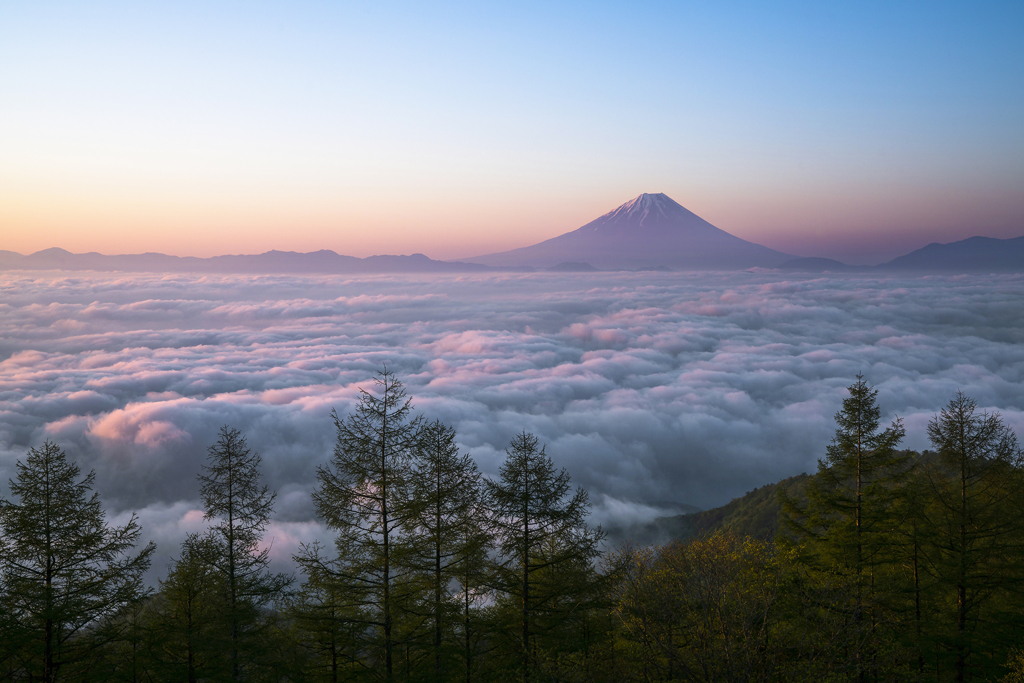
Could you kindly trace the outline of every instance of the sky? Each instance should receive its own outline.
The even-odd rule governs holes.
[[[793,254],[875,264],[924,245],[980,235],[1003,238],[1024,235],[1024,4],[1007,2],[717,3],[675,2],[359,3],[337,2],[0,2],[0,249],[28,253],[50,247],[107,253],[157,252],[199,256],[267,251],[330,249],[355,256],[420,252],[437,259],[461,258],[523,246],[572,230],[643,192],[662,192],[731,234]]]
[[[263,458],[263,480],[279,497],[265,540],[283,572],[300,542],[332,540],[311,506],[317,466],[328,462],[335,439],[331,409],[345,419],[384,363],[404,383],[417,413],[455,427],[458,444],[488,477],[496,477],[511,436],[523,430],[536,434],[554,461],[591,495],[593,523],[623,530],[691,504],[706,509],[788,476],[815,470],[837,428],[833,417],[859,372],[877,391],[883,426],[902,418],[909,449],[928,448],[927,423],[960,390],[1024,435],[1024,275],[799,277],[777,272],[701,273],[498,273],[464,276],[283,276],[60,273],[0,272],[0,498],[9,498],[8,480],[30,449],[53,439],[85,472],[96,471],[96,489],[112,523],[122,523],[137,511],[145,536],[159,544],[151,578],[162,575],[186,533],[204,528],[196,476],[222,425],[238,428]]]

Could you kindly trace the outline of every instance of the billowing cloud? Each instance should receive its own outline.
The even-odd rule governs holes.
[[[279,494],[271,550],[281,568],[298,543],[328,536],[314,518],[309,496],[317,466],[327,460],[333,444],[332,408],[344,416],[384,362],[403,379],[419,413],[455,425],[461,446],[475,456],[485,474],[495,475],[510,437],[523,429],[536,433],[559,465],[592,494],[595,521],[609,524],[634,523],[688,504],[710,508],[759,485],[814,468],[834,430],[833,415],[858,372],[877,387],[885,420],[904,418],[910,447],[924,448],[926,423],[959,388],[1024,434],[1024,278],[1018,276],[798,278],[769,271],[728,274],[628,273],[370,277],[1,274],[0,287],[0,475],[5,481],[29,447],[53,438],[86,469],[96,469],[100,492],[114,520],[136,509],[164,559],[174,555],[183,533],[202,526],[196,476],[221,425],[237,426],[262,455],[266,480]]]

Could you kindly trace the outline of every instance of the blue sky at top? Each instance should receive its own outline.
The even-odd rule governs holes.
[[[205,255],[225,252],[328,248],[354,254],[421,251],[441,259],[521,246],[577,227],[642,191],[662,191],[733,234],[789,251],[865,262],[925,244],[979,234],[1007,237],[1024,233],[1024,7],[1019,3],[443,3],[14,3],[0,5],[0,247],[24,252],[51,246],[112,252],[148,250]]]

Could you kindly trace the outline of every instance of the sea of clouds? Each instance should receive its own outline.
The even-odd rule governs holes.
[[[926,423],[960,388],[986,409],[999,411],[1024,438],[1024,275],[940,277],[798,276],[773,272],[528,274],[348,277],[133,275],[0,272],[0,492],[29,448],[53,439],[84,468],[96,470],[98,490],[113,522],[137,512],[147,537],[159,543],[154,573],[162,574],[185,532],[203,528],[196,475],[223,424],[239,428],[262,456],[266,482],[278,493],[276,518],[266,538],[278,567],[286,569],[298,542],[331,537],[315,520],[309,498],[318,465],[326,463],[333,445],[332,408],[344,417],[384,363],[404,381],[418,413],[455,425],[461,447],[473,455],[486,475],[496,475],[510,436],[525,429],[538,435],[555,461],[592,495],[594,522],[622,526],[677,512],[684,505],[715,507],[751,489],[814,468],[835,430],[833,416],[858,372],[877,388],[884,419],[904,418],[909,448],[926,448]]]

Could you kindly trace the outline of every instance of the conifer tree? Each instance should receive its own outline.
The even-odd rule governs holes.
[[[898,521],[897,517],[899,488],[905,480],[912,464],[908,454],[897,449],[906,432],[899,417],[885,430],[879,430],[880,410],[877,404],[877,394],[859,374],[835,418],[837,429],[824,459],[818,461],[818,473],[807,486],[808,505],[803,509],[792,500],[784,500],[784,506],[789,513],[786,526],[800,538],[806,540],[813,555],[810,559],[818,568],[851,576],[855,589],[852,609],[854,621],[866,632],[874,628],[877,615],[872,615],[870,623],[865,623],[866,610],[874,608],[874,585],[878,568],[893,563],[892,555],[899,538],[892,532]],[[867,661],[868,655],[856,643],[858,676],[863,681],[872,665]]]
[[[935,531],[933,540],[937,557],[931,567],[948,603],[953,605],[954,622],[950,628],[954,676],[958,683],[970,678],[972,657],[991,657],[993,652],[1006,652],[1012,638],[1019,638],[1022,622],[1015,594],[1024,582],[1020,548],[1024,547],[1024,523],[1020,517],[1024,498],[1021,451],[1016,436],[999,414],[979,413],[976,402],[960,392],[928,424],[928,434],[939,461],[927,471],[934,498],[929,510]],[[973,667],[987,678],[986,663],[980,662]]]
[[[346,602],[367,616],[376,636],[369,645],[379,648],[386,681],[392,681],[395,669],[396,651],[395,625],[400,602],[408,598],[405,557],[409,548],[402,530],[408,528],[414,514],[407,501],[412,459],[420,437],[421,419],[411,417],[412,405],[400,381],[385,367],[375,379],[378,395],[361,390],[360,400],[353,413],[343,420],[333,412],[337,440],[332,459],[327,466],[318,468],[318,485],[312,496],[319,517],[336,533],[337,560],[325,562],[302,551],[295,560],[309,569],[315,566],[333,585],[332,589],[346,596]]]
[[[134,554],[141,530],[134,515],[121,528],[107,525],[98,494],[92,491],[96,476],[91,472],[80,479],[80,467],[68,461],[65,452],[51,441],[30,450],[25,461],[16,463],[17,478],[8,482],[15,501],[0,502],[0,582],[5,590],[0,607],[9,622],[2,646],[10,656],[8,671],[25,678],[46,683],[81,678],[84,659],[102,643],[115,640],[123,623],[114,618],[145,595],[142,581],[155,548],[152,543]]]
[[[570,497],[569,474],[563,469],[558,472],[537,437],[524,431],[513,437],[500,470],[500,480],[486,483],[494,518],[495,539],[504,561],[504,590],[518,602],[519,614],[521,672],[524,683],[528,683],[533,665],[534,638],[540,627],[537,617],[548,617],[546,628],[552,628],[567,615],[565,597],[582,590],[580,583],[548,580],[561,569],[572,566],[589,573],[603,537],[601,529],[591,529],[586,522],[590,507],[587,492],[579,487]],[[569,600],[568,610],[575,606]]]
[[[269,548],[260,549],[259,545],[270,519],[276,494],[260,483],[260,455],[249,449],[245,438],[238,430],[226,426],[221,429],[217,443],[208,449],[208,462],[199,476],[201,497],[205,508],[205,518],[214,522],[211,532],[215,548],[212,555],[212,564],[219,574],[225,599],[224,612],[228,639],[227,654],[232,681],[242,680],[259,653],[258,636],[266,625],[262,619],[261,610],[283,594],[292,581],[289,576],[269,573]]]
[[[217,631],[218,615],[226,606],[222,578],[213,563],[221,548],[214,536],[191,533],[182,544],[179,557],[172,564],[165,579],[160,581],[160,592],[154,604],[155,626],[159,636],[158,658],[165,678],[193,683],[209,678],[223,668],[220,653],[223,646],[231,647],[230,641]]]
[[[453,601],[449,586],[460,579],[469,562],[483,562],[483,548],[488,542],[481,496],[481,476],[475,463],[468,454],[460,454],[455,442],[456,434],[453,428],[435,420],[424,427],[416,452],[415,465],[411,473],[410,504],[415,512],[411,522],[417,541],[411,563],[429,577],[431,595],[428,610],[433,630],[431,646],[435,681],[444,679],[443,644],[460,606]],[[463,599],[463,627],[469,629],[468,606]],[[472,657],[470,652],[466,657],[468,667]]]
[[[308,672],[312,679],[335,683],[352,678],[361,672],[360,649],[365,625],[374,618],[365,611],[365,596],[342,590],[327,569],[334,563],[323,555],[320,543],[303,545],[297,558],[307,577],[288,610],[297,628],[297,639],[300,646],[308,655]]]
[[[112,619],[119,636],[102,648],[96,650],[90,663],[88,679],[113,683],[137,683],[141,681],[160,680],[159,664],[156,653],[162,634],[155,628],[152,616],[153,596],[143,599],[128,606]]]

